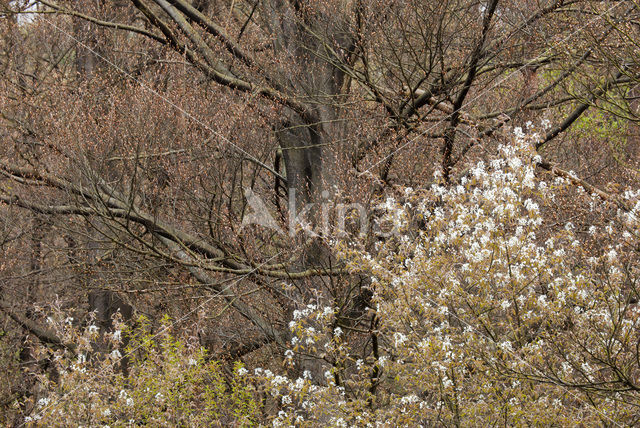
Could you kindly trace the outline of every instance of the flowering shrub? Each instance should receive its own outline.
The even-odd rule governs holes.
[[[106,355],[95,352],[91,344],[98,340],[98,328],[92,325],[83,330],[72,327],[69,321],[60,317],[49,321],[67,342],[77,344],[75,355],[59,351],[54,358],[59,375],[58,384],[43,375],[42,380],[47,395],[38,399],[34,412],[26,418],[27,425],[50,426],[69,426],[74,423],[83,426],[239,426],[252,426],[260,413],[260,405],[255,399],[254,389],[246,376],[247,370],[240,364],[236,364],[230,378],[225,378],[219,364],[208,360],[203,350],[188,347],[168,333],[168,318],[158,334],[152,336],[149,324],[143,317],[139,321],[139,326],[129,334],[130,340],[126,348],[120,350],[125,333],[123,324],[117,321],[114,333],[105,333],[102,339],[108,341],[113,350]],[[123,374],[121,366],[125,352],[128,357],[128,377]]]
[[[307,307],[291,324],[294,351],[318,353],[316,343],[327,343],[319,353],[335,364],[326,375],[327,386],[315,386],[303,378],[287,383],[289,387],[282,395],[283,408],[275,423],[288,424],[304,420],[336,426],[430,426],[434,424],[488,426],[498,423],[508,425],[587,425],[636,422],[640,387],[638,279],[638,202],[633,209],[619,210],[607,225],[579,229],[571,222],[553,228],[545,219],[544,211],[558,202],[568,190],[595,212],[602,201],[560,178],[547,182],[537,179],[534,173],[539,159],[532,150],[532,139],[516,132],[515,142],[500,147],[498,156],[487,164],[479,161],[457,185],[434,184],[425,191],[408,190],[402,204],[388,200],[386,206],[397,233],[369,252],[359,243],[339,246],[343,259],[353,270],[371,273],[373,327],[371,351],[364,355],[346,340],[340,327],[336,327],[332,308]],[[631,206],[640,192],[626,191],[624,203]],[[423,227],[411,227],[411,217],[423,223]],[[316,329],[319,321],[326,327],[322,332]]]

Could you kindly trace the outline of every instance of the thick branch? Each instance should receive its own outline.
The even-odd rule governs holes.
[[[35,336],[42,342],[59,348],[63,348],[67,349],[73,353],[75,353],[75,345],[71,344],[65,344],[60,338],[55,335],[55,333],[31,320],[16,313],[11,309],[9,305],[4,302],[0,301],[0,310],[4,312],[17,323],[29,332]]]
[[[235,360],[239,359],[248,354],[259,349],[264,346],[272,342],[271,338],[262,338],[252,341],[247,341],[246,343],[242,343],[232,347],[226,348],[221,352],[217,355],[216,359],[219,360],[223,359],[226,360]]]
[[[213,68],[216,72],[226,76],[230,79],[236,78],[234,77],[227,67],[223,66],[220,61],[216,59],[213,51],[200,35],[189,23],[179,11],[165,0],[153,0],[157,5],[161,7],[187,37],[195,46],[197,51],[201,54],[209,66]]]
[[[299,279],[314,276],[331,276],[349,274],[345,269],[308,269],[304,271],[292,272],[285,270],[276,270],[266,269],[259,266],[255,267],[240,263],[227,255],[224,251],[203,241],[199,238],[174,227],[139,209],[125,202],[127,198],[112,189],[108,188],[108,193],[92,192],[63,180],[35,170],[31,168],[17,167],[0,162],[0,171],[11,174],[8,177],[22,184],[33,185],[46,185],[78,195],[86,201],[93,201],[98,206],[80,205],[59,205],[49,206],[26,201],[13,196],[0,194],[0,201],[9,204],[14,204],[41,213],[55,215],[77,215],[88,216],[95,215],[126,219],[142,225],[155,234],[179,243],[185,247],[210,259],[220,259],[223,267],[207,266],[208,270],[241,275],[256,272],[262,275],[282,279]]]
[[[601,97],[613,87],[619,83],[621,83],[621,79],[623,75],[623,71],[619,71],[614,78],[610,80],[601,88],[593,93],[586,101],[582,103],[568,116],[567,116],[563,122],[551,130],[546,134],[545,138],[536,144],[536,150],[541,148],[550,141],[569,128],[597,99]]]
[[[232,40],[227,35],[224,29],[212,21],[205,15],[184,0],[170,0],[168,1],[183,13],[190,19],[202,26],[206,31],[220,39],[220,40],[228,51],[243,62],[247,66],[251,67],[255,66],[255,63],[246,52]]]
[[[555,165],[545,161],[543,161],[538,164],[539,167],[552,173],[557,176],[561,177],[570,181],[574,185],[583,187],[586,191],[599,197],[604,201],[615,205],[625,211],[630,213],[631,208],[626,205],[618,198],[613,195],[602,190],[590,184],[576,175],[565,170]]]
[[[179,41],[177,37],[165,22],[155,14],[140,0],[132,0],[133,4],[146,16],[153,25],[157,26],[170,42],[171,46],[179,53],[185,55],[188,61],[203,72],[210,79],[220,84],[234,89],[259,95],[290,108],[296,112],[307,122],[312,122],[316,120],[313,114],[302,104],[287,96],[276,88],[267,86],[261,86],[234,76],[222,62],[216,60],[212,50],[176,8],[164,0],[154,0],[159,5],[196,47],[197,51],[202,55],[206,63],[200,62],[194,52]]]
[[[453,103],[453,111],[450,116],[450,124],[445,133],[443,149],[443,178],[448,181],[450,172],[453,165],[452,160],[453,146],[456,132],[460,118],[460,110],[473,83],[477,72],[478,64],[483,55],[483,50],[492,19],[499,0],[492,0],[487,9],[483,21],[483,27],[480,39],[472,53],[469,63],[467,77],[460,92]]]

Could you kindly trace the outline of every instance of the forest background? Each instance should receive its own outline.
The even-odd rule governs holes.
[[[0,1],[0,330],[0,417],[9,425],[251,425],[260,424],[357,425],[634,425],[639,417],[640,336],[638,332],[639,205],[640,5],[634,0],[316,0],[152,0],[4,1]]]

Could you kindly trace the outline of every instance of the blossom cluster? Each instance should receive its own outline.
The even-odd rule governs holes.
[[[371,275],[372,306],[379,325],[375,333],[381,350],[356,357],[357,348],[329,323],[323,328],[319,309],[300,312],[291,325],[296,344],[323,333],[323,349],[315,349],[322,359],[333,362],[325,386],[314,388],[313,399],[322,404],[304,412],[307,419],[336,426],[379,426],[451,424],[486,425],[495,423],[498,414],[507,425],[555,424],[564,425],[632,420],[640,381],[638,352],[640,311],[637,281],[639,191],[627,190],[622,196],[630,209],[611,209],[595,194],[591,194],[566,177],[548,177],[544,181],[536,169],[541,160],[534,150],[536,136],[529,137],[520,130],[512,141],[499,147],[497,155],[473,165],[457,183],[436,182],[427,189],[407,189],[401,202],[388,198],[384,203],[389,215],[382,219],[401,232],[377,243],[372,251],[353,245],[338,246],[348,267]],[[568,193],[581,201],[587,214],[607,219],[606,224],[570,221],[558,224],[550,219]],[[282,410],[277,420],[291,422],[300,409],[291,404]],[[306,320],[313,319],[313,331],[303,327]],[[419,220],[420,226],[413,226],[412,219]]]

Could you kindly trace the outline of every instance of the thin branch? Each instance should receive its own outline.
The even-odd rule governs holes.
[[[95,24],[101,26],[115,29],[116,30],[123,30],[132,32],[143,35],[164,44],[167,40],[158,35],[141,28],[125,24],[100,20],[94,17],[71,10],[69,10],[59,5],[48,0],[37,0],[41,3],[53,9],[60,14],[77,17]]]

